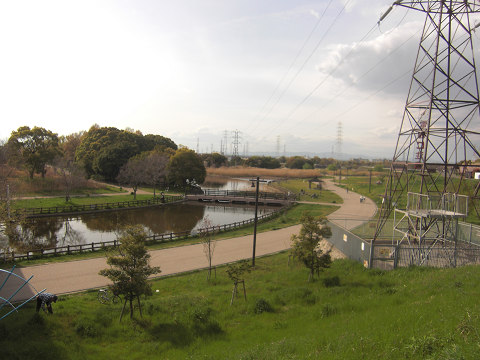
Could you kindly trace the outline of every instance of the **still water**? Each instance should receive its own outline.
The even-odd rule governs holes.
[[[204,189],[207,188],[213,188],[221,190],[247,191],[255,191],[255,187],[252,187],[252,181],[248,178],[232,178],[220,176],[207,176],[204,183],[200,186]],[[259,191],[276,191],[264,183],[260,183]]]
[[[23,244],[10,244],[11,247],[24,250],[79,244],[88,244],[94,242],[114,241],[117,237],[116,233],[121,226],[138,224],[142,225],[149,234],[160,234],[173,232],[194,231],[204,226],[204,219],[208,219],[215,226],[233,223],[254,218],[255,208],[251,206],[225,204],[215,205],[193,202],[177,204],[171,204],[164,206],[89,214],[84,214],[74,217],[53,217],[32,219],[27,226],[23,228],[24,239],[29,239]],[[277,208],[259,206],[258,216],[273,212]]]

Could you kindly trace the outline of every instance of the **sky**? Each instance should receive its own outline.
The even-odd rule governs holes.
[[[5,140],[20,126],[40,126],[62,135],[88,130],[94,124],[139,130],[144,134],[159,134],[170,138],[177,143],[201,152],[220,151],[227,137],[227,153],[231,153],[235,131],[238,135],[239,155],[256,153],[347,154],[357,157],[392,158],[404,108],[424,18],[419,12],[396,7],[379,26],[376,22],[392,3],[387,0],[176,0],[104,0],[16,1],[0,0],[0,139]],[[478,45],[480,31],[473,36]]]

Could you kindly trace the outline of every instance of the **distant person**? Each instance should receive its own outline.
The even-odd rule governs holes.
[[[38,313],[41,307],[46,313],[45,305],[48,310],[48,313],[53,314],[52,303],[53,302],[57,303],[56,302],[58,298],[56,295],[46,292],[45,292],[38,295],[37,298],[36,312]]]
[[[161,194],[161,202],[164,203],[165,203],[165,196],[163,192]]]

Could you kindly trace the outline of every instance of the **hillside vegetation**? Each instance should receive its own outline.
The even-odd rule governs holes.
[[[364,269],[360,264],[345,260],[338,260],[314,282],[308,282],[308,269],[290,260],[287,253],[257,259],[257,268],[245,276],[247,300],[243,300],[243,291],[230,307],[232,285],[223,268],[218,268],[215,279],[208,283],[205,271],[153,281],[154,295],[143,302],[144,317],[118,322],[122,304],[101,305],[97,300],[96,291],[60,297],[51,316],[41,313],[36,316],[33,303],[0,322],[0,345],[4,359],[43,359],[47,358],[70,359],[338,359],[477,359],[480,343],[480,307],[478,303],[480,270],[477,266],[454,269],[407,268],[388,272]]]

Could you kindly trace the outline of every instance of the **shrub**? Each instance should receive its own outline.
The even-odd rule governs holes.
[[[272,312],[274,311],[273,308],[268,301],[263,298],[259,298],[255,303],[255,305],[254,310],[255,314],[260,314],[264,312]]]
[[[340,279],[338,276],[334,276],[332,277],[324,278],[323,281],[324,286],[328,288],[331,287],[341,286],[340,285]]]

